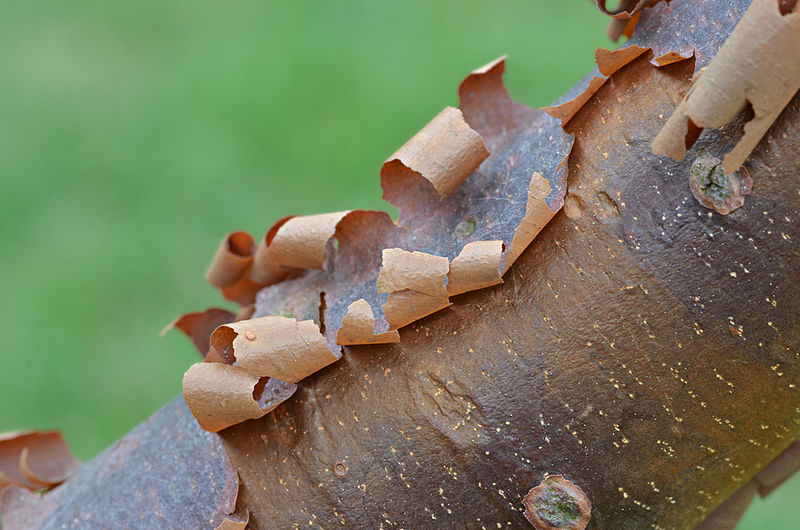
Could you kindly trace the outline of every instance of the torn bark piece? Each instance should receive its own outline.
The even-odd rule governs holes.
[[[793,13],[782,15],[777,0],[754,0],[738,24],[709,65],[696,75],[694,84],[652,143],[652,152],[682,160],[687,149],[691,148],[695,138],[690,137],[694,129],[719,128],[731,121],[750,104],[755,115],[744,127],[744,134],[736,145],[723,159],[723,167],[726,174],[732,174],[741,166],[780,113],[800,87],[800,70],[797,66],[800,47],[800,9],[795,5]]]
[[[421,177],[427,180],[441,197],[447,197],[490,155],[479,134],[468,125],[459,109],[447,107],[388,159],[381,169],[381,184],[384,191],[384,199],[393,204],[402,196],[407,182]]]
[[[60,484],[81,464],[72,456],[60,433],[55,431],[44,432],[30,431],[18,431],[0,435],[0,489],[10,483],[32,490],[51,487]]]
[[[588,84],[582,92],[572,99],[554,106],[546,107],[541,109],[561,121],[563,128],[605,83],[608,78],[620,69],[649,50],[636,45],[630,45],[616,50],[609,50],[602,48],[598,48],[595,53],[595,59],[602,76],[595,76],[589,80]]]
[[[249,521],[249,511],[246,511],[240,515],[234,514],[228,515],[221,524],[217,526],[214,530],[245,530]]]
[[[269,254],[268,259],[275,264],[289,267],[324,270],[327,254],[327,243],[334,233],[337,225],[350,211],[342,211],[326,214],[293,217],[287,220],[279,226],[267,247]]]
[[[602,75],[609,77],[626,65],[647,51],[649,49],[634,45],[630,45],[613,51],[602,48],[597,48],[595,52],[595,60],[599,70]]]
[[[595,76],[589,82],[585,90],[573,99],[555,106],[545,107],[542,109],[555,118],[560,120],[564,127],[604,84],[607,78],[599,76]]]
[[[596,0],[596,4],[599,10],[605,14],[618,19],[627,19],[629,18],[651,3],[657,3],[650,0],[621,0],[617,8],[611,11],[608,10],[606,6],[607,0]]]
[[[450,264],[450,269],[448,275],[447,291],[450,296],[498,284],[503,282],[501,275],[500,268],[503,249],[503,243],[500,239],[493,241],[476,241],[466,244],[460,253]]]
[[[221,243],[208,268],[205,277],[210,284],[220,288],[232,285],[237,282],[251,265],[255,248],[254,240],[247,232],[237,231],[226,236]]]
[[[655,57],[651,60],[651,63],[658,67],[662,67],[691,58],[694,54],[690,54],[687,56],[675,51],[671,51],[662,55]]]
[[[761,497],[766,497],[793,475],[800,470],[800,441],[797,441],[764,467],[756,476],[754,480],[758,486],[758,492]]]
[[[249,276],[252,281],[267,286],[282,281],[291,270],[275,262],[270,256],[270,247],[279,229],[287,222],[296,216],[287,216],[276,222],[267,232],[265,236],[259,243],[254,255],[254,259],[251,267],[249,271]]]
[[[378,293],[387,293],[405,290],[411,290],[437,297],[447,296],[446,286],[449,267],[449,261],[446,257],[436,256],[419,251],[409,252],[399,248],[391,248],[382,250],[382,266],[377,281]]]
[[[535,110],[511,98],[502,80],[505,69],[505,55],[471,72],[461,83],[458,88],[459,106],[467,123],[478,132],[491,153],[496,153],[525,127],[529,126],[539,113]]]
[[[178,329],[191,339],[200,354],[204,359],[208,355],[209,349],[209,340],[211,333],[219,326],[237,320],[237,316],[233,313],[224,309],[218,308],[209,308],[204,311],[189,313],[180,316],[162,330],[161,337],[174,328]]]
[[[534,171],[530,182],[525,215],[514,234],[510,247],[506,252],[503,268],[503,274],[508,270],[532,241],[557,212],[552,210],[547,204],[545,200],[550,193],[550,183],[539,173]]]
[[[513,202],[500,206],[511,195],[516,197],[520,186],[527,189],[531,173],[537,169],[550,181],[551,193],[546,202],[554,208],[559,209],[566,192],[566,167],[563,163],[571,150],[574,137],[564,132],[552,118],[542,111],[530,108],[512,99],[503,82],[506,61],[502,58],[472,72],[459,86],[459,103],[468,124],[479,133],[493,154],[481,166],[481,171],[465,183],[467,187],[464,197],[459,197],[461,203],[468,204],[476,219],[475,212],[485,212],[486,223],[480,223],[473,239],[480,240],[504,239],[508,246],[507,222],[521,218],[520,205]],[[456,211],[460,209],[457,203],[452,202],[446,205]],[[552,157],[545,155],[555,153],[563,156]],[[543,167],[541,160],[549,161]]]
[[[696,158],[690,170],[690,187],[694,196],[701,204],[721,214],[726,215],[740,207],[744,204],[744,197],[750,193],[753,183],[746,168],[742,167],[731,175],[726,175],[720,159],[710,155],[707,151],[703,151]]]
[[[211,432],[216,432],[249,419],[259,418],[271,411],[295,392],[297,386],[272,378],[254,376],[242,367],[218,363],[195,363],[185,374],[183,380],[183,393],[186,403],[202,428]]]
[[[380,333],[375,333],[375,326],[376,320],[372,309],[369,303],[362,298],[349,305],[337,335],[337,343],[341,345],[354,345],[388,343],[395,343],[399,342],[399,335],[396,330]]]
[[[235,362],[252,374],[277,378],[283,381],[295,383],[339,359],[342,353],[331,351],[317,324],[310,320],[300,321],[282,316],[273,315],[233,323],[219,327],[211,336],[210,345],[227,363]]]
[[[609,12],[606,8],[606,0],[597,0],[596,4],[601,11],[613,17],[607,28],[607,34],[615,43],[623,33],[626,37],[631,38],[639,19],[643,9],[647,7],[652,7],[663,0],[623,0],[615,11]],[[668,2],[671,0],[664,0]]]
[[[617,42],[621,36],[625,36],[630,39],[632,36],[636,25],[641,14],[639,11],[628,19],[619,19],[615,18],[610,21],[606,29],[606,34],[613,42]]]
[[[396,330],[447,307],[452,304],[447,296],[432,296],[427,294],[409,290],[390,292],[387,302],[382,307],[390,330]]]

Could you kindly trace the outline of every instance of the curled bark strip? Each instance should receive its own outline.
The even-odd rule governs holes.
[[[295,217],[286,220],[277,230],[269,246],[271,262],[288,267],[315,269],[324,270],[327,253],[326,248],[328,240],[333,236],[337,225],[350,211],[343,211],[334,213]]]
[[[196,363],[185,373],[183,381],[184,400],[202,428],[211,432],[216,432],[243,421],[262,417],[294,393],[296,386],[271,378],[255,376],[241,367],[218,363]]]
[[[338,360],[341,354],[338,350],[334,353],[329,349],[325,338],[320,332],[319,326],[310,320],[298,321],[294,318],[274,315],[256,318],[221,326],[211,335],[210,346],[228,363],[236,363],[247,371],[260,377],[270,377],[294,383]]]
[[[452,305],[447,296],[435,296],[410,290],[391,292],[387,301],[383,306],[383,310],[390,330],[398,329],[438,311]]]
[[[347,312],[343,318],[341,327],[337,334],[337,343],[341,345],[353,345],[387,343],[395,343],[399,342],[399,335],[397,331],[391,331],[380,333],[375,333],[375,325],[376,321],[370,304],[362,298],[349,305]]]
[[[617,19],[628,19],[648,5],[656,2],[651,0],[622,0],[617,8],[613,11],[609,11],[606,6],[607,0],[596,0],[596,5],[601,12]]]
[[[403,188],[408,180],[422,177],[430,183],[440,196],[448,196],[490,155],[483,142],[480,135],[467,124],[460,110],[451,107],[447,107],[389,158],[381,170],[381,180],[385,199],[395,205],[398,198],[404,194]]]
[[[209,339],[212,332],[221,325],[237,320],[237,315],[224,309],[218,308],[209,308],[204,311],[188,313],[180,316],[164,328],[161,333],[161,337],[174,328],[178,329],[191,339],[201,356],[205,359],[209,351]]]
[[[257,283],[265,285],[270,285],[278,282],[282,280],[286,277],[290,270],[275,262],[270,256],[270,252],[269,248],[276,234],[281,227],[295,216],[287,216],[276,222],[268,231],[260,242],[255,252],[254,259],[249,273],[250,279]]]
[[[606,0],[597,0],[596,3],[599,9],[604,13],[613,17],[607,28],[607,35],[615,42],[624,34],[627,38],[631,38],[640,17],[642,10],[646,7],[652,7],[662,0],[623,0],[618,8],[610,13],[606,8]]]
[[[72,471],[81,464],[68,452],[65,444],[63,447],[64,453],[60,457],[56,457],[49,455],[44,459],[39,455],[32,454],[32,448],[28,446],[24,447],[20,455],[19,462],[19,468],[25,478],[31,482],[47,488],[54,487],[66,480]]]
[[[243,306],[248,306],[254,304],[257,292],[265,287],[283,280],[294,271],[305,269],[324,269],[327,256],[327,245],[334,233],[339,222],[352,212],[345,211],[311,216],[289,216],[280,220],[273,225],[254,252],[251,265],[231,284],[220,287],[224,297]]]
[[[206,278],[209,283],[219,288],[224,297],[243,306],[251,304],[255,301],[255,294],[263,285],[253,281],[249,273],[253,262],[256,248],[253,238],[246,232],[239,231],[230,234],[223,239],[206,273]]]
[[[65,480],[81,463],[71,455],[68,447],[59,432],[18,431],[0,434],[0,489],[7,485],[15,485],[32,490],[56,486]]]
[[[642,13],[638,12],[628,19],[621,19],[615,18],[610,21],[607,27],[606,32],[607,36],[614,42],[617,42],[622,35],[628,38],[632,37],[635,27]]]
[[[447,293],[451,296],[478,289],[498,284],[503,282],[500,271],[500,267],[503,251],[503,241],[496,240],[494,241],[477,241],[466,244],[457,257],[450,263],[447,286]]]
[[[221,288],[232,285],[237,282],[253,261],[253,256],[255,245],[253,238],[247,232],[237,231],[228,235],[223,239],[206,272],[206,279],[211,285]]]
[[[504,262],[503,271],[505,273],[557,212],[551,209],[547,204],[545,200],[550,193],[550,186],[549,181],[536,171],[531,178],[528,192],[525,216],[515,232]]]
[[[382,267],[377,280],[378,293],[390,293],[395,291],[412,290],[434,296],[447,296],[446,286],[449,267],[449,262],[447,258],[416,251],[410,252],[398,248],[383,249],[382,258]]]
[[[572,530],[583,530],[588,523],[591,516],[591,503],[580,487],[560,475],[552,475],[547,477],[537,486],[531,489],[525,496],[522,501],[525,507],[524,516],[538,530],[555,530],[559,529]]]
[[[790,446],[782,453],[757,474],[754,480],[758,486],[758,492],[761,497],[766,497],[770,494],[784,482],[800,470],[800,440]]]
[[[648,48],[632,44],[616,50],[609,50],[602,48],[598,48],[595,53],[595,59],[601,76],[595,76],[590,79],[584,89],[573,98],[556,105],[543,108],[543,110],[561,121],[564,127],[605,83],[607,79],[629,63],[648,51]],[[664,63],[664,65],[686,59],[682,57]]]
[[[694,142],[686,139],[691,132],[690,123],[699,128],[719,128],[731,121],[750,104],[755,115],[744,127],[744,133],[738,142],[723,158],[724,173],[731,174],[738,170],[777,117],[800,87],[800,70],[797,66],[800,52],[800,14],[796,6],[791,14],[782,15],[776,0],[754,0],[713,61],[697,75],[692,87],[652,143],[653,152],[681,160]]]

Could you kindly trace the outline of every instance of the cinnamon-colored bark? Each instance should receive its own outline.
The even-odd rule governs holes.
[[[693,71],[707,63],[748,1],[673,0],[642,12],[634,43],[651,49],[611,76],[567,125],[576,140],[568,161],[569,187],[565,205],[503,277],[504,284],[450,298],[454,305],[401,329],[398,344],[345,347],[343,359],[300,382],[296,394],[270,414],[219,433],[242,484],[237,509],[250,511],[249,528],[282,528],[313,523],[320,526],[437,528],[526,527],[522,497],[548,474],[561,476],[583,490],[592,506],[589,528],[693,527],[800,437],[800,320],[799,198],[796,176],[800,170],[800,95],[791,101],[745,164],[755,185],[744,206],[725,216],[711,213],[694,200],[687,182],[691,163],[652,155],[650,143],[689,88]],[[103,472],[89,464],[51,494],[62,521],[84,508],[75,492]],[[681,38],[697,41],[697,62],[681,61],[658,68],[650,62],[665,53],[663,41],[681,28]],[[188,430],[212,447],[218,436],[200,431],[188,410],[178,402],[155,416],[169,415],[170,429]],[[162,487],[141,470],[141,453],[114,470],[119,481],[136,477],[136,491]],[[703,133],[693,148],[724,153],[737,139],[725,129]],[[189,463],[198,451],[176,439],[171,447],[153,446],[152,450]],[[113,498],[139,513],[136,495]],[[184,471],[202,482],[204,475],[190,466]],[[702,13],[709,23],[687,28]]]

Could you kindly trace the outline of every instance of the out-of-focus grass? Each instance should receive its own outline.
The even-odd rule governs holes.
[[[535,107],[548,104],[592,67],[594,47],[609,45],[602,32],[607,21],[586,2],[507,1],[501,4],[462,0],[386,2],[355,0],[346,3],[324,2],[97,1],[48,2],[8,0],[0,4],[0,287],[4,299],[0,309],[0,400],[0,430],[29,427],[62,429],[78,456],[88,459],[180,392],[181,373],[197,358],[190,343],[176,333],[159,340],[158,331],[178,313],[220,304],[220,296],[203,282],[202,273],[220,238],[233,229],[246,229],[259,236],[275,219],[291,213],[312,213],[351,208],[382,208],[377,175],[382,160],[446,105],[457,103],[456,86],[467,72],[502,54],[509,53],[507,81],[513,96]]]

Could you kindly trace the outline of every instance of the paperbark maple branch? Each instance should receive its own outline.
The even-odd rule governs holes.
[[[453,297],[452,306],[399,330],[399,343],[344,347],[343,359],[299,382],[296,394],[268,415],[213,434],[202,431],[180,398],[78,472],[72,479],[40,498],[5,489],[3,513],[11,523],[35,516],[38,527],[55,528],[62,524],[114,522],[131,526],[218,524],[235,509],[249,512],[249,528],[280,528],[309,524],[354,527],[463,527],[526,526],[524,497],[548,475],[560,475],[584,493],[591,507],[590,528],[693,527],[733,495],[731,515],[759,489],[768,491],[786,475],[771,468],[796,466],[795,448],[765,468],[800,437],[800,321],[800,260],[798,256],[800,194],[795,193],[800,165],[800,96],[794,96],[745,164],[755,186],[745,205],[727,216],[710,213],[692,197],[688,184],[691,163],[653,155],[649,145],[689,88],[695,71],[709,62],[748,5],[747,0],[675,0],[642,10],[632,44],[649,49],[607,78],[565,125],[575,142],[567,164],[569,179],[565,205],[506,273],[503,284]],[[725,128],[701,134],[693,147],[723,154],[737,139]],[[285,303],[318,304],[318,293],[298,289]],[[596,71],[556,103],[573,100],[587,88]],[[672,48],[688,59],[654,67]],[[261,296],[255,314],[275,308],[275,299]],[[512,101],[497,111],[520,116]],[[235,474],[242,484],[236,504]]]

